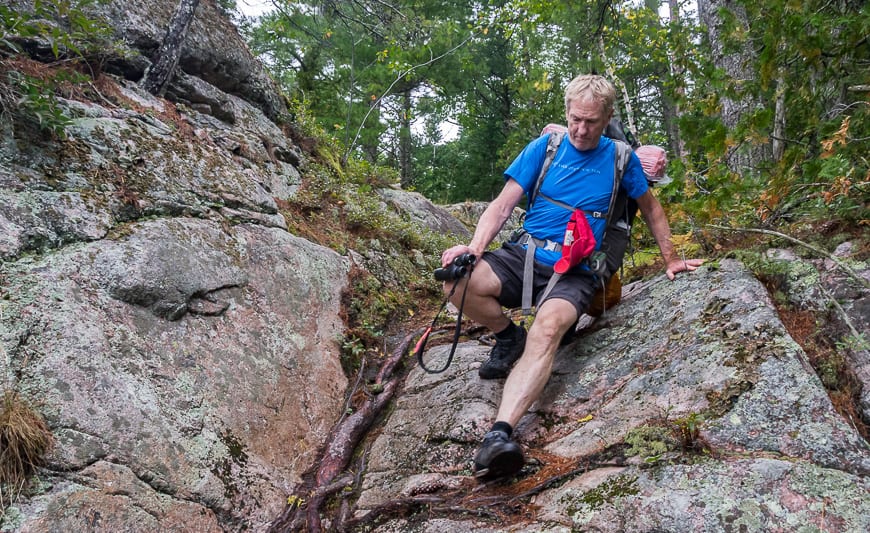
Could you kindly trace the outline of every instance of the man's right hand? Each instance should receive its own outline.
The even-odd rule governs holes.
[[[465,253],[469,253],[473,255],[478,259],[482,254],[466,245],[456,245],[446,250],[442,253],[441,260],[442,267],[446,267],[452,263],[454,259]]]

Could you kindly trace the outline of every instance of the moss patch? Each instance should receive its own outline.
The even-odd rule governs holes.
[[[594,512],[607,505],[612,505],[620,498],[637,495],[640,491],[637,485],[637,476],[618,475],[606,480],[596,487],[572,499],[567,506],[567,510],[570,516],[582,515]]]

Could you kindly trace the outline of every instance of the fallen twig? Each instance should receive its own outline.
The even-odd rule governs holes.
[[[366,367],[366,357],[363,355],[360,362],[360,367],[357,373],[357,379],[347,396],[344,408],[341,417],[338,422],[339,425],[344,419],[347,413],[350,412],[351,404],[355,394],[358,391],[364,375]]]
[[[442,504],[447,500],[443,497],[427,495],[423,496],[416,496],[393,500],[376,507],[370,510],[364,515],[341,524],[341,530],[346,531],[354,531],[366,524],[370,524],[383,515],[390,515],[405,514],[422,505],[427,505]]]
[[[798,239],[777,231],[757,228],[738,228],[708,224],[706,227],[723,230],[766,234],[782,238],[806,248],[829,259],[866,288],[870,288],[870,282],[862,277],[845,263],[826,251]]]
[[[862,333],[858,331],[856,327],[843,307],[823,285],[819,284],[820,289],[837,310],[846,325],[857,342],[866,342],[867,340]]]

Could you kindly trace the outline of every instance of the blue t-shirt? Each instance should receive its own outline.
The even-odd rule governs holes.
[[[604,234],[606,219],[593,217],[588,213],[599,212],[605,215],[609,208],[614,176],[615,144],[609,138],[602,136],[597,147],[588,151],[579,151],[570,142],[566,134],[545,176],[540,192],[549,197],[584,211],[596,238],[596,250],[600,247]],[[539,195],[526,215],[524,227],[534,237],[561,243],[572,212],[551,202]],[[504,173],[506,180],[511,178],[519,183],[528,195],[533,187],[545,159],[548,136],[542,136],[528,144]],[[631,198],[639,198],[649,189],[638,157],[632,153],[620,185]],[[561,256],[560,252],[543,250],[539,248],[536,252],[536,260],[552,266]]]

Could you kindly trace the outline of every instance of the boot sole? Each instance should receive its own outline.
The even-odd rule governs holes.
[[[493,457],[488,467],[485,468],[475,469],[474,477],[481,481],[489,481],[514,475],[521,470],[524,464],[524,459],[521,451],[507,451]]]
[[[501,379],[506,378],[510,371],[482,371],[484,372],[479,371],[478,374],[480,379],[487,380]]]

